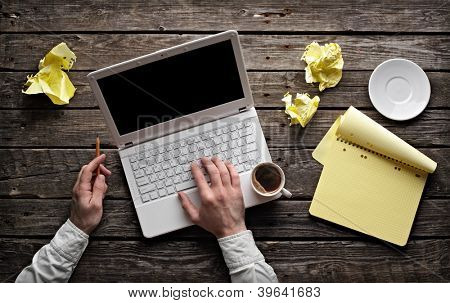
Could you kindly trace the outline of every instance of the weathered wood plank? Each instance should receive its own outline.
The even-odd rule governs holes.
[[[95,155],[94,150],[72,150],[68,149],[58,150],[0,149],[0,197],[57,198],[68,198],[81,166],[89,161]],[[323,167],[311,157],[312,149],[295,150],[283,148],[270,148],[273,161],[281,166],[285,172],[287,177],[286,186],[297,198],[310,199],[313,195]],[[450,197],[450,185],[448,181],[450,172],[449,166],[450,148],[442,149],[422,149],[422,151],[438,163],[438,167],[435,173],[429,175],[423,197]],[[117,152],[113,150],[104,150],[107,156],[106,165],[113,173],[109,180],[108,197],[118,199],[131,197]]]
[[[448,51],[450,43],[450,35],[381,35],[347,36],[325,35],[241,35],[241,41],[247,69],[270,70],[296,70],[304,68],[304,63],[300,61],[299,57],[304,50],[305,46],[314,41],[321,43],[338,42],[342,47],[346,70],[371,70],[386,59],[401,57],[412,60],[425,69],[430,70],[450,69],[450,55]],[[185,42],[191,41],[207,35],[179,34],[108,34],[63,34],[59,35],[43,34],[6,34],[0,35],[0,45],[4,45],[0,50],[0,68],[19,70],[36,70],[40,59],[56,44],[65,41],[76,54],[78,58],[73,70],[90,70],[103,67]]]
[[[44,2],[35,5],[24,2],[8,1],[1,6],[0,25],[1,31],[30,31],[34,32],[61,31],[182,31],[186,30],[197,31],[223,31],[231,28],[243,31],[342,31],[433,32],[450,31],[449,9],[444,2],[438,0],[428,1],[401,1],[389,0],[373,2],[369,1],[340,1],[338,6],[334,1],[295,1],[291,0],[263,1],[228,1],[218,2],[213,0],[196,2],[190,1],[168,1],[155,3],[147,1],[109,1],[105,0],[92,2],[84,0],[71,1],[69,9],[64,0]]]
[[[280,238],[287,239],[333,237],[333,239],[346,238],[369,238],[369,237],[345,228],[319,220],[309,215],[310,201],[278,200],[260,206],[247,209],[246,214],[247,227],[251,230],[256,238]],[[0,237],[27,236],[51,237],[67,219],[71,201],[67,200],[3,199],[0,202]],[[132,200],[105,200],[104,205],[104,218],[92,236],[96,238],[109,237],[143,237],[140,228]],[[450,237],[450,200],[432,200],[426,199],[421,202],[413,227],[410,238],[421,237]],[[201,238],[213,238],[210,234],[198,227],[191,227],[159,237],[162,239]]]
[[[343,77],[337,88],[319,93],[317,85],[312,85],[305,82],[303,70],[296,72],[249,72],[248,75],[256,107],[279,107],[284,105],[280,100],[285,91],[298,92],[307,92],[313,95],[319,95],[321,99],[320,108],[328,108],[347,107],[351,105],[360,108],[370,108],[372,105],[367,91],[368,83],[371,72],[367,71],[347,71],[343,73]],[[61,108],[52,104],[45,95],[27,95],[20,93],[29,72],[0,72],[0,109],[52,109]],[[428,105],[429,109],[449,106],[450,85],[446,85],[450,82],[450,73],[442,72],[427,72],[433,91]],[[87,72],[70,72],[70,77],[77,89],[75,96],[65,108],[99,108],[89,86],[86,76]]]
[[[450,280],[449,252],[450,240],[418,240],[412,242],[404,248],[400,249],[379,242],[331,241],[284,241],[257,241],[258,246],[269,264],[273,267],[281,282],[446,282]],[[217,243],[213,240],[203,241],[93,241],[89,244],[72,277],[71,282],[229,282],[228,272]],[[0,280],[13,281],[19,272],[30,263],[33,255],[40,247],[49,241],[44,239],[9,239],[0,239],[1,248],[0,255]]]
[[[102,139],[103,146],[114,146],[103,117],[99,110],[63,110],[0,110],[0,146],[7,147],[24,147],[31,146],[35,147],[60,146],[77,148],[81,146],[86,147],[93,146],[93,138],[98,134]],[[290,127],[287,116],[283,110],[259,110],[258,113],[262,128],[269,146],[274,147],[287,147],[294,148],[315,147],[335,120],[345,110],[332,110],[322,109],[317,112],[307,127],[303,129],[299,125]],[[394,133],[398,134],[401,138],[416,147],[448,146],[450,139],[450,116],[448,110],[440,110],[426,109],[423,113],[413,120],[402,122],[396,122],[385,118],[373,110],[361,110],[366,114]],[[57,136],[51,135],[57,132]]]

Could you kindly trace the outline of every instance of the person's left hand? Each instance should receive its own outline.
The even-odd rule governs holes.
[[[102,218],[103,208],[103,200],[108,187],[106,183],[105,176],[110,176],[111,172],[101,164],[105,161],[106,155],[104,154],[97,157],[88,164],[83,166],[79,174],[75,185],[73,189],[72,202],[71,208],[70,221],[88,235],[96,228]],[[95,177],[94,173],[100,165],[100,174]]]

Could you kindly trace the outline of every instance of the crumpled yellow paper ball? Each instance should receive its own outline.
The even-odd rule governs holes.
[[[335,87],[341,79],[344,62],[342,55],[340,46],[336,43],[331,43],[320,46],[317,42],[313,42],[307,46],[301,58],[301,60],[305,61],[307,65],[305,69],[305,79],[307,83],[312,83],[319,82],[319,90],[322,91],[326,88]]]
[[[39,72],[35,75],[27,76],[27,81],[25,84],[26,90],[22,90],[23,93],[28,94],[34,94],[45,93],[55,105],[63,105],[68,104],[70,99],[73,97],[76,89],[71,82],[67,74],[62,70],[70,70],[76,60],[75,54],[69,49],[67,45],[63,42],[54,47],[39,63]]]
[[[284,96],[282,100],[285,104],[285,113],[289,115],[290,119],[290,125],[300,124],[304,128],[314,115],[317,110],[320,101],[320,97],[316,96],[311,99],[309,94],[305,93],[301,94],[297,93],[295,98],[292,102],[292,96],[288,91]]]

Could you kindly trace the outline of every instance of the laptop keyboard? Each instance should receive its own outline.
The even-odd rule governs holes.
[[[252,118],[246,120],[221,127],[169,143],[165,145],[141,150],[129,158],[139,191],[143,202],[149,202],[196,186],[191,173],[191,163],[195,161],[201,166],[200,159],[204,156],[208,157],[217,156],[223,160],[229,160],[235,167],[239,174],[251,170],[260,160],[261,155],[256,142],[256,125]],[[209,182],[209,178],[202,167],[202,169]]]

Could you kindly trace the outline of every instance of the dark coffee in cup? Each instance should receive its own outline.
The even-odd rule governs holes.
[[[269,193],[277,191],[282,185],[282,181],[283,179],[279,170],[274,166],[268,164],[266,165],[262,165],[256,168],[252,176],[252,181],[254,185],[257,190],[263,193]]]

